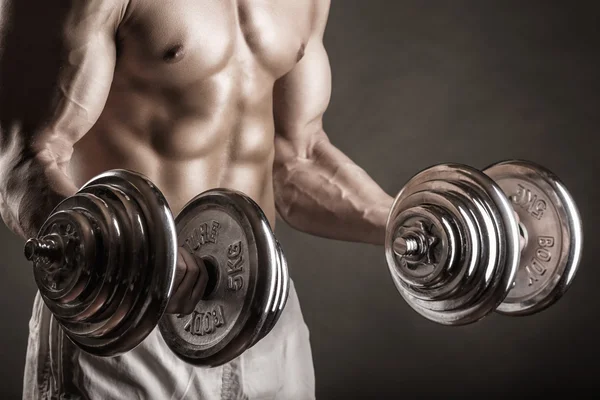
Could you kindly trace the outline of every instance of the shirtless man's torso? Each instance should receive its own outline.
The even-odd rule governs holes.
[[[111,30],[106,34],[116,35],[116,64],[106,60],[104,66],[95,65],[105,76],[115,71],[105,105],[96,124],[76,145],[71,161],[70,172],[77,186],[107,169],[125,167],[144,173],[163,190],[174,212],[178,212],[189,199],[208,188],[219,187],[235,188],[253,197],[264,210],[271,223],[275,222],[272,173],[274,150],[273,88],[276,81],[291,70],[302,57],[311,35],[320,36],[325,20],[325,4],[316,0],[286,1],[188,1],[107,0],[94,2],[96,9],[85,10],[98,23],[93,34],[100,35],[101,30]],[[95,55],[92,62],[99,63]],[[91,48],[82,51],[98,51]]]
[[[66,0],[0,0],[0,209],[4,222],[21,237],[32,237],[55,205],[97,174],[116,167],[133,170],[148,176],[164,193],[175,215],[196,194],[215,187],[238,189],[255,199],[274,227],[276,214],[296,229],[329,238],[382,244],[386,217],[392,201],[365,173],[330,143],[321,125],[331,92],[330,68],[322,40],[329,8],[329,0]],[[156,331],[131,353],[103,361],[81,353],[66,340],[37,296],[31,323],[24,396],[34,398],[69,393],[95,398],[314,398],[314,380],[307,332],[293,286],[285,313],[271,334],[233,363],[213,370],[196,370],[169,353]]]

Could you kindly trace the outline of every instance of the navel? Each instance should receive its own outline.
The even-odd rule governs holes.
[[[174,63],[178,62],[182,60],[185,54],[185,51],[183,45],[177,45],[168,49],[163,55],[163,61],[167,62],[168,63]]]

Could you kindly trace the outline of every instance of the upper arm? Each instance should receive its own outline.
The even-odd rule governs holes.
[[[328,56],[323,43],[323,38],[329,10],[329,0],[316,0],[314,12],[311,36],[307,43],[303,57],[292,70],[276,82],[274,90],[274,111],[276,138],[276,157],[297,156],[308,157],[313,144],[325,138],[322,128],[322,118],[328,106],[331,94],[331,73]]]
[[[102,111],[111,85],[116,59],[115,33],[126,7],[125,0],[0,0],[0,148],[4,157],[12,158],[10,152],[35,154],[48,153],[53,163],[67,162],[74,144],[93,126]]]

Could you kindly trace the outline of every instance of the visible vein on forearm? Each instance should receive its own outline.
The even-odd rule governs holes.
[[[362,213],[361,206],[359,201],[346,190],[340,182],[341,167],[337,166],[331,171],[321,168],[315,161],[305,161],[301,164],[310,163],[313,165],[297,165],[293,168],[287,171],[286,177],[282,183],[287,195],[284,203],[285,209],[283,210],[286,215],[292,216],[294,212],[294,208],[302,207],[302,203],[309,201],[320,206],[322,211],[327,211],[332,215],[336,215],[339,210],[340,203],[343,203],[345,210]],[[322,201],[324,193],[329,197],[326,202]],[[304,179],[306,174],[311,179]]]

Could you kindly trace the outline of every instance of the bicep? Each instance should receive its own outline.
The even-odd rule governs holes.
[[[290,151],[305,157],[316,140],[321,140],[324,135],[322,128],[322,118],[329,104],[331,93],[331,70],[328,55],[323,43],[323,34],[327,15],[326,11],[319,22],[316,31],[308,42],[303,57],[293,70],[276,82],[274,90],[274,114],[275,120],[276,142],[279,142],[278,151],[284,153]]]
[[[111,4],[118,0],[64,1],[2,0],[1,8],[0,99],[0,133],[4,147],[16,141],[22,149],[35,153],[48,150],[48,146],[55,146],[57,151],[66,147],[65,156],[70,154],[70,147],[86,133],[97,120],[104,106],[111,85],[116,57],[116,47],[114,37],[116,26],[121,10]]]

